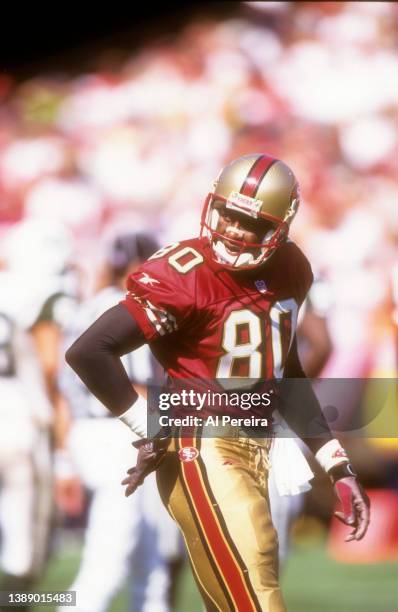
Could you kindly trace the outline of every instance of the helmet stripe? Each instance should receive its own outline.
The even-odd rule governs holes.
[[[254,198],[256,196],[257,192],[262,180],[267,172],[274,162],[279,161],[271,156],[263,155],[258,157],[254,163],[244,181],[240,190],[241,194]]]

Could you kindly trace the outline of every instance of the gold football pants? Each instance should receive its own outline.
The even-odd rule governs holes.
[[[163,502],[182,530],[195,578],[208,611],[231,612],[282,612],[286,610],[278,583],[278,547],[277,536],[271,520],[267,485],[269,440],[258,440],[245,437],[225,438],[219,437],[203,438],[193,437],[173,438],[169,451],[158,470],[158,485]]]

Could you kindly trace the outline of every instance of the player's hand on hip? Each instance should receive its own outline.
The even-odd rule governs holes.
[[[369,498],[359,482],[354,476],[348,476],[337,480],[334,484],[334,490],[341,503],[342,511],[335,511],[335,516],[346,525],[352,526],[352,531],[345,539],[345,541],[360,540],[363,538],[367,531],[370,519],[370,502]]]
[[[143,439],[133,443],[133,444],[138,450],[137,460],[136,465],[127,471],[128,477],[124,478],[121,484],[126,485],[125,496],[127,497],[133,494],[136,490],[144,481],[147,475],[156,470],[164,458],[167,450],[168,442],[156,438],[154,439]]]

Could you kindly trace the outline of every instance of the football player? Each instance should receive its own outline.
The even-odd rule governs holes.
[[[347,539],[361,539],[365,534],[369,519],[368,501],[349,463],[347,455],[330,431],[298,359],[295,332],[298,311],[312,282],[311,268],[303,253],[288,237],[289,228],[299,206],[298,183],[291,169],[283,162],[266,154],[250,154],[235,160],[222,169],[205,201],[199,237],[169,246],[157,252],[128,279],[126,299],[98,319],[67,352],[67,360],[94,394],[142,439],[136,464],[125,481],[127,495],[131,494],[151,470],[157,469],[158,485],[163,501],[183,532],[195,577],[207,610],[259,610],[277,612],[285,609],[278,579],[277,539],[270,515],[267,488],[268,456],[272,438],[260,427],[233,426],[224,428],[224,436],[205,437],[199,427],[173,428],[171,436],[158,435],[148,439],[146,407],[132,387],[121,365],[120,356],[148,342],[154,354],[167,371],[171,386],[181,384],[184,379],[206,381],[218,388],[266,380],[265,388],[278,390],[275,381],[287,380],[287,390],[278,407],[290,427],[304,438],[330,477],[343,503],[343,512],[339,517],[353,528]],[[252,394],[250,415],[264,418],[265,408],[254,403]],[[230,416],[242,416],[242,411],[230,403],[222,409]],[[187,407],[179,405],[172,408],[173,418],[186,417]],[[302,378],[299,399],[289,378]],[[202,413],[217,415],[217,410],[208,403]],[[289,401],[289,389],[295,393]]]
[[[1,583],[1,590],[27,590],[33,587],[42,574],[48,556],[50,535],[53,512],[51,443],[55,433],[57,402],[56,378],[62,330],[76,302],[66,289],[66,275],[72,250],[71,237],[57,224],[25,220],[12,227],[6,235],[3,245],[3,267],[0,272],[0,395],[1,399],[0,422],[0,494],[1,566],[4,573]],[[20,606],[17,610],[26,610],[28,606]]]

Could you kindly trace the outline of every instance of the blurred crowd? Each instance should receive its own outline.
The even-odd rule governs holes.
[[[98,70],[72,77],[61,70],[14,84],[10,75],[1,76],[0,151],[0,214],[2,234],[14,222],[31,217],[57,220],[74,232],[76,260],[90,271],[92,247],[105,232],[125,223],[136,229],[152,229],[163,242],[197,233],[202,201],[220,167],[229,159],[249,151],[267,151],[285,160],[295,171],[302,186],[303,208],[295,231],[316,267],[325,267],[340,257],[358,265],[395,244],[398,222],[396,209],[398,61],[396,46],[398,7],[393,2],[243,2],[240,16],[225,20],[197,19],[175,35],[150,42],[119,63],[117,50],[107,50],[98,56]],[[343,235],[340,248],[323,249],[324,235],[346,224],[353,248],[347,247]],[[369,226],[374,244],[369,244]],[[321,235],[322,248],[316,244]]]
[[[301,183],[303,204],[294,232],[317,271],[332,276],[338,301],[351,300],[355,288],[358,310],[377,311],[388,298],[388,267],[392,262],[398,234],[398,215],[396,206],[398,77],[397,32],[398,7],[392,2],[241,2],[241,16],[222,20],[203,19],[190,22],[178,34],[150,42],[119,63],[117,50],[105,50],[98,58],[98,70],[72,77],[60,70],[55,74],[43,74],[17,84],[8,75],[1,76],[0,93],[3,98],[0,115],[0,231],[3,235],[13,223],[29,218],[57,221],[72,232],[74,259],[84,277],[84,293],[91,290],[98,257],[97,240],[127,225],[134,230],[151,229],[162,243],[196,234],[203,200],[220,167],[228,160],[251,151],[266,151],[283,159],[293,168]],[[335,321],[335,334],[346,334],[341,321]],[[353,288],[350,273],[358,274]],[[378,311],[378,327],[385,320]]]
[[[127,56],[109,48],[98,55],[98,69],[72,75],[60,69],[19,82],[5,72],[0,77],[0,256],[5,266],[40,282],[63,274],[61,289],[78,300],[89,298],[99,287],[98,277],[105,260],[109,241],[126,230],[148,232],[162,244],[197,235],[203,202],[220,168],[232,158],[251,152],[268,152],[290,164],[301,184],[302,208],[293,226],[293,235],[310,259],[316,276],[325,282],[316,300],[327,321],[333,349],[322,373],[323,377],[358,378],[396,376],[398,311],[398,129],[398,5],[393,2],[242,2],[233,17],[194,19],[177,32],[149,42]]]

